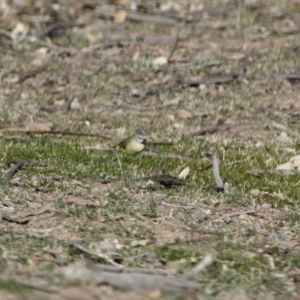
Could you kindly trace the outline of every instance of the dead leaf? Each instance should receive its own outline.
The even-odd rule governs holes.
[[[192,118],[193,116],[194,115],[190,112],[183,109],[179,109],[181,110],[177,110],[176,113],[179,118],[188,119],[188,118]]]
[[[114,17],[114,22],[118,24],[123,23],[126,21],[127,16],[127,12],[125,10],[121,10],[117,12]]]
[[[11,33],[11,39],[15,42],[13,43],[18,43],[22,41],[26,36],[28,32],[29,29],[28,28],[26,25],[20,22],[18,22],[15,27]]]
[[[283,195],[279,195],[275,193],[272,194],[268,193],[261,193],[261,198],[268,200],[274,201],[275,200],[283,200]]]
[[[178,178],[184,180],[187,178],[190,172],[190,167],[188,166],[182,170],[179,175]]]

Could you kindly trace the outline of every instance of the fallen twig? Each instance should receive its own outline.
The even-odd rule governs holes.
[[[62,274],[66,280],[70,280],[72,281],[77,280],[82,283],[89,283],[97,286],[102,285],[108,285],[114,288],[125,290],[131,290],[139,292],[149,292],[157,289],[163,293],[174,295],[190,293],[193,294],[202,287],[199,283],[181,278],[168,277],[155,274],[147,274],[143,273],[139,270],[133,273],[126,273],[122,272],[120,273],[98,270],[90,266],[74,264],[63,268]]]
[[[119,41],[114,41],[112,42],[105,43],[101,43],[94,45],[92,45],[88,47],[81,48],[79,51],[83,52],[81,53],[86,53],[91,52],[97,50],[105,49],[115,47],[122,47],[120,48],[133,44],[129,42]]]
[[[153,274],[165,276],[169,276],[171,273],[167,270],[163,269],[147,268],[136,268],[132,267],[126,268],[121,265],[117,266],[113,266],[102,264],[96,264],[88,259],[84,258],[84,261],[87,267],[91,269],[108,272],[123,273],[132,273],[149,274]]]
[[[126,18],[131,21],[138,22],[148,22],[155,23],[163,25],[169,25],[171,26],[177,24],[178,22],[176,19],[165,16],[159,15],[145,14],[137,12],[130,11],[126,11]],[[97,13],[95,16],[99,18],[110,19],[114,19],[115,15],[114,13]]]
[[[168,203],[163,201],[163,202],[160,203],[163,205],[169,207],[175,208],[190,209],[194,209],[199,208],[198,206],[194,205],[179,205]]]
[[[180,29],[178,29],[175,42],[171,51],[167,60],[168,64],[172,63],[171,62],[171,59],[173,55],[177,49],[179,42],[179,37]]]
[[[120,265],[106,255],[102,253],[100,253],[94,252],[83,246],[77,243],[73,243],[70,245],[77,249],[81,251],[90,255],[92,255],[100,258],[106,261],[115,266],[120,266]]]
[[[218,76],[207,78],[202,78],[184,81],[182,82],[185,87],[197,87],[201,84],[223,84],[232,82],[238,79],[238,74],[232,74],[230,75]]]
[[[4,174],[4,177],[9,180],[11,180],[16,173],[23,167],[25,163],[29,163],[31,161],[22,161],[20,162],[19,162],[12,167],[9,171]]]
[[[30,220],[28,218],[24,219],[20,219],[13,216],[8,215],[4,214],[6,215],[2,215],[2,219],[12,223],[20,224],[21,225],[28,224]]]
[[[230,129],[230,126],[228,125],[220,125],[222,126],[218,126],[206,128],[195,132],[190,134],[190,136],[195,137],[193,136],[206,135],[207,133],[212,134],[213,134],[219,131],[225,131]]]
[[[235,216],[237,216],[245,214],[253,214],[257,212],[256,208],[255,210],[256,203],[255,205],[255,200],[253,199],[252,209],[250,210],[237,212],[223,215],[222,218],[229,218]]]
[[[25,128],[15,127],[9,127],[7,128],[2,128],[1,127],[0,132],[16,132],[30,134],[50,134],[65,135],[74,136],[93,137],[99,137],[105,139],[110,139],[110,137],[104,136],[99,134],[83,133],[72,132],[68,131],[60,130],[55,131],[51,130],[29,130]]]

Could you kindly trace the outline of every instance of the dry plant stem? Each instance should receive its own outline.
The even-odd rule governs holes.
[[[75,55],[78,51],[76,49],[63,47],[62,46],[58,46],[52,43],[50,39],[47,39],[50,41],[46,42],[45,42],[41,40],[35,40],[34,43],[35,43],[42,46],[49,48],[51,50],[52,50],[58,54],[67,53],[70,55]]]
[[[170,65],[171,59],[173,55],[177,49],[178,48],[179,40],[180,29],[178,29],[175,42],[173,47],[171,51],[167,60],[167,61]]]
[[[196,209],[200,207],[193,205],[189,205],[183,206],[185,205],[177,205],[165,202],[161,202],[162,205],[169,207],[175,208],[190,209]]]
[[[178,143],[170,142],[156,142],[148,141],[147,139],[147,145],[153,145],[157,146],[158,145],[166,145],[168,146],[171,145],[169,146],[174,145]]]
[[[6,215],[2,215],[2,219],[7,221],[10,222],[22,225],[24,224],[28,224],[30,220],[28,219],[24,219],[22,220],[21,218],[21,220],[17,218],[11,217],[13,216]]]
[[[177,24],[178,22],[176,19],[165,16],[160,15],[144,14],[137,12],[133,12],[127,11],[127,19],[131,21],[138,22],[146,22],[157,23],[157,24],[173,26]],[[103,19],[114,19],[114,13],[98,13],[94,16]]]
[[[183,276],[181,277],[185,279],[190,279],[195,278],[209,266],[214,262],[214,259],[212,255],[210,254],[208,254],[202,259],[203,260],[199,263],[193,268]]]
[[[162,269],[142,268],[131,268],[133,267],[126,268],[120,265],[118,266],[112,266],[101,264],[96,264],[92,262],[85,258],[84,259],[87,267],[91,268],[89,269],[94,269],[107,272],[124,273],[134,273],[149,274],[167,276],[171,273],[166,270]]]
[[[256,208],[255,210],[256,203],[255,205],[255,200],[253,199],[252,209],[247,211],[235,212],[236,213],[226,214],[221,217],[224,218],[228,218],[241,215],[246,214],[253,214],[257,212]]]
[[[183,82],[184,87],[197,87],[201,84],[208,84],[206,85],[213,84],[225,84],[233,82],[233,81],[238,79],[238,78],[236,74],[230,74],[232,75],[216,76],[215,76],[207,78],[202,78],[184,81]]]
[[[77,243],[73,243],[72,246],[81,251],[90,255],[92,255],[100,258],[104,260],[115,266],[121,266],[106,255],[94,252],[81,245]]]
[[[25,163],[29,163],[31,161],[23,161],[19,162],[12,167],[9,171],[4,174],[5,178],[9,180],[13,178],[14,174],[15,174],[23,167]]]
[[[3,90],[3,70],[1,70],[0,73],[0,112],[2,113],[4,105]]]
[[[238,0],[238,8],[236,20],[236,29],[239,30],[241,29],[241,20],[242,8],[242,4],[243,4],[241,0]]]
[[[116,41],[114,42],[102,43],[94,45],[88,46],[90,47],[85,47],[81,49],[80,48],[80,52],[85,53],[91,52],[97,50],[98,50],[115,47],[123,47],[128,46],[133,43],[127,42]]]
[[[76,136],[89,137],[99,137],[105,139],[110,139],[109,137],[98,134],[80,133],[73,132],[60,130],[56,131],[52,131],[34,130],[28,130],[24,128],[15,127],[12,127],[8,128],[4,128],[0,129],[0,132],[16,132],[30,134],[45,134],[64,135]]]
[[[219,168],[219,160],[216,155],[217,154],[213,154],[213,173],[216,184],[218,188],[223,189],[224,187],[224,185],[220,175]]]
[[[222,125],[220,126],[212,127],[200,130],[190,134],[190,136],[194,137],[195,136],[202,135],[206,135],[207,133],[212,134],[213,134],[219,131],[225,131],[230,129],[230,126],[228,125]]]

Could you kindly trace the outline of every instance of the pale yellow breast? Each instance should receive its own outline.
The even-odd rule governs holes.
[[[134,140],[132,140],[128,143],[126,147],[126,151],[124,152],[131,153],[138,153],[144,150],[145,146],[144,144],[140,143],[133,139]]]

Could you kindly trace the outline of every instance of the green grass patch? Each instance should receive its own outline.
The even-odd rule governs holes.
[[[30,289],[23,284],[11,278],[0,278],[0,289],[3,289],[8,291],[12,293],[23,294],[21,295],[29,296],[31,293]]]

